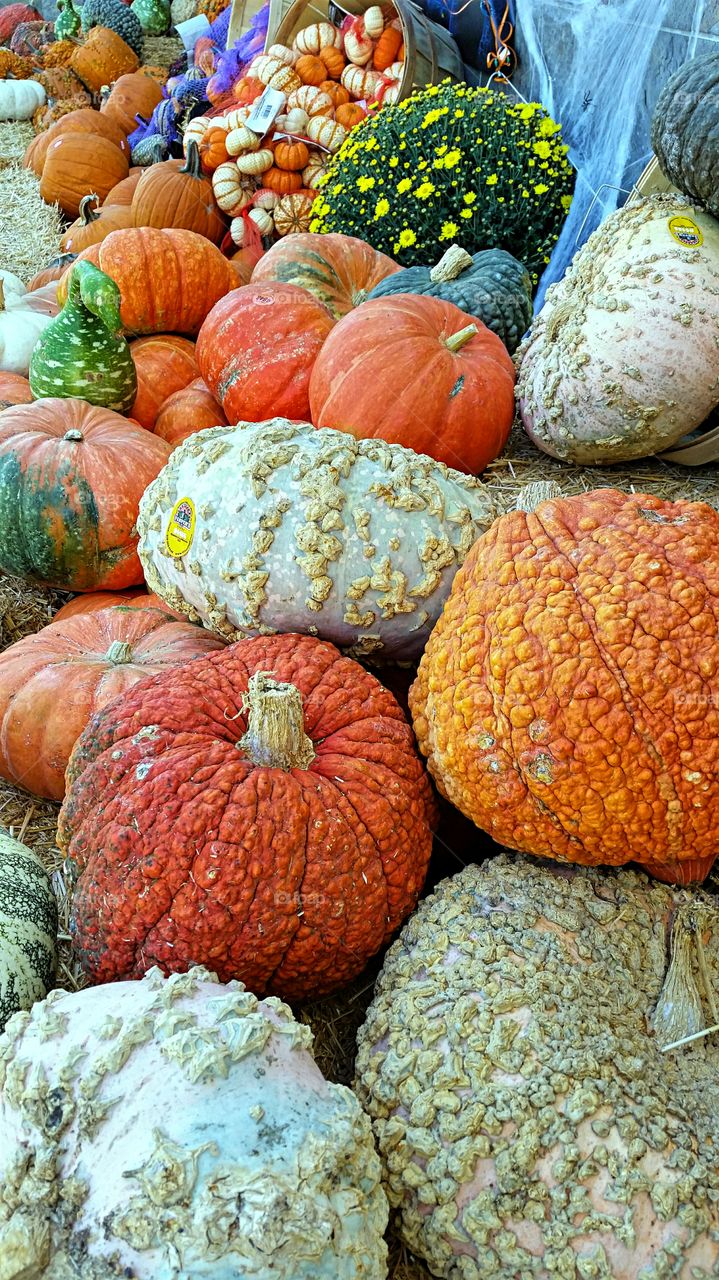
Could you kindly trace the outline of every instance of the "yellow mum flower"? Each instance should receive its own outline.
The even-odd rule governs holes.
[[[467,219],[471,218],[473,215],[473,209],[463,209],[460,214],[461,217]]]
[[[540,104],[533,103],[531,104],[525,104],[520,108],[519,117],[523,121],[527,121],[531,120],[537,111],[541,109]]]
[[[456,148],[447,153],[444,159],[444,168],[452,168],[456,166],[462,158],[462,152]]]
[[[388,200],[382,197],[377,203],[375,207],[375,218],[379,218],[384,216],[389,212],[390,206]]]
[[[538,183],[534,187],[535,194],[540,195],[547,193],[549,191],[549,187],[543,183]]]
[[[357,180],[356,184],[359,190],[363,193],[375,186],[375,181],[374,177],[368,176],[360,176]]]
[[[547,117],[538,125],[538,132],[541,137],[549,137],[560,131],[560,125]]]
[[[445,221],[442,226],[441,232],[439,236],[439,240],[442,241],[454,238],[458,233],[459,227],[454,221]]]
[[[547,160],[551,153],[551,149],[549,143],[543,140],[538,140],[533,145],[533,152],[543,160]]]
[[[469,192],[464,195],[463,199],[466,204],[470,205],[476,202],[477,198],[476,192]]]
[[[563,195],[561,198],[561,202],[564,212],[568,212],[571,206],[573,197],[570,195]]]
[[[411,229],[405,228],[400,233],[398,241],[399,248],[408,248],[412,246],[416,243],[416,235]]]
[[[487,177],[486,182],[486,186],[492,186],[497,185],[498,181],[498,176],[496,173],[492,173]]]
[[[436,186],[427,180],[425,180],[413,193],[415,197],[424,200],[428,198],[436,191]]]
[[[403,178],[397,185],[397,191],[399,195],[404,194],[409,191],[412,185],[412,180],[408,178]]]
[[[421,123],[421,127],[425,129],[429,127],[440,119],[443,113],[440,109],[434,108],[427,112]]]

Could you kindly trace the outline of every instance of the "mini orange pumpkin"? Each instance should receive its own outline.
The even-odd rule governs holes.
[[[287,171],[302,171],[309,162],[309,149],[303,141],[278,141],[274,147],[274,154],[275,164],[279,169]]]
[[[332,80],[339,80],[345,65],[345,59],[341,50],[331,46],[320,49],[319,58],[325,66],[327,74]]]
[[[253,102],[264,92],[265,87],[261,80],[254,77],[245,76],[236,82],[233,91],[235,99],[242,103],[249,104]]]
[[[331,80],[325,80],[318,88],[329,97],[335,110],[340,106],[350,102],[350,95],[347,89],[343,86]]]
[[[318,57],[309,54],[299,57],[295,65],[295,70],[304,84],[318,87],[323,82],[327,75],[327,71],[324,62]]]
[[[208,173],[212,173],[221,164],[228,161],[229,157],[226,145],[227,137],[227,131],[220,127],[212,127],[206,131],[199,145],[199,150],[202,169]]]
[[[263,186],[282,195],[298,191],[302,186],[302,176],[300,172],[285,170],[274,165],[262,175]]]
[[[394,62],[400,60],[398,55],[402,44],[402,32],[389,25],[382,33],[378,39],[375,47],[372,64],[374,71],[384,71]]]
[[[350,130],[366,118],[367,112],[357,103],[348,102],[337,107],[335,113],[335,120],[346,129]]]

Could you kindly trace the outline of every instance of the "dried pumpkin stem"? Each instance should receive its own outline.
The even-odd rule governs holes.
[[[304,717],[301,694],[294,684],[275,680],[269,672],[259,672],[250,678],[247,692],[243,701],[243,709],[248,715],[248,729],[237,745],[255,765],[282,769],[288,771],[294,768],[307,769],[315,756],[314,744],[304,731]]]
[[[452,245],[445,252],[441,259],[430,271],[430,280],[434,283],[442,283],[449,282],[455,279],[465,270],[473,264],[472,256],[465,250],[457,245]]]
[[[63,441],[74,442],[81,442],[84,440],[84,436],[81,430],[77,428],[71,428],[63,436]]]
[[[115,665],[125,664],[132,661],[132,646],[127,641],[113,641],[110,646],[105,656],[105,660]]]
[[[5,302],[4,285],[2,279],[0,279],[0,311],[4,311],[5,307]]]
[[[708,1005],[713,1023],[719,1023],[719,1010],[712,985],[711,977],[709,973],[702,934],[702,929],[706,921],[701,917],[695,920],[695,945],[699,971],[702,982],[705,997]]]
[[[455,352],[459,351],[473,336],[477,335],[479,331],[477,325],[471,324],[444,340],[445,344],[450,351]]]

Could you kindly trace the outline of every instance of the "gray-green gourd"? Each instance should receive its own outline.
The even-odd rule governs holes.
[[[29,1010],[35,1001],[43,999],[54,980],[57,961],[57,907],[48,876],[38,855],[0,829],[0,1032],[12,1015],[21,1010]]]

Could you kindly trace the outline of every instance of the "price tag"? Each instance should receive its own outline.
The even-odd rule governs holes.
[[[192,61],[196,42],[200,37],[209,35],[211,30],[209,22],[205,14],[199,14],[194,17],[177,25],[175,29],[181,40],[190,61]]]
[[[286,98],[284,93],[270,87],[266,87],[262,94],[252,105],[252,111],[246,123],[247,127],[254,132],[263,135],[268,131],[277,116],[285,108]]]

